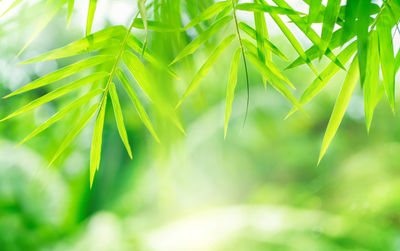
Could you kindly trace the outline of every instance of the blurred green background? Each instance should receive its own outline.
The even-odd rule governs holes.
[[[52,102],[30,113],[0,124],[0,250],[144,250],[148,251],[309,250],[400,250],[400,136],[399,115],[393,116],[387,104],[379,104],[369,136],[365,130],[362,96],[354,95],[339,131],[320,166],[316,165],[322,138],[337,94],[344,76],[343,72],[334,78],[326,89],[305,107],[310,117],[298,113],[286,120],[283,119],[292,106],[271,88],[264,89],[260,77],[254,68],[250,68],[251,86],[249,115],[243,128],[246,97],[244,71],[240,72],[232,116],[226,141],[223,136],[226,85],[233,49],[223,54],[214,68],[182,106],[181,116],[187,135],[182,134],[147,105],[163,142],[158,145],[143,126],[126,96],[121,92],[130,141],[133,145],[134,159],[130,160],[119,138],[112,111],[108,108],[104,133],[102,162],[93,187],[89,190],[89,151],[93,122],[87,127],[54,167],[46,167],[74,118],[69,117],[25,144],[16,148],[15,144],[68,101]],[[65,30],[65,16],[61,15],[50,24],[18,60],[15,56],[30,34],[40,6],[34,3],[25,5],[2,20],[0,27],[0,96],[3,96],[34,79],[67,64],[69,60],[22,66],[15,65],[19,61],[60,46],[82,37],[86,10],[82,3],[77,5],[71,28]],[[128,8],[130,1],[103,1],[96,17],[98,29],[105,26],[128,23],[134,9]],[[171,83],[167,81],[162,83],[174,100],[181,95],[199,65],[214,46],[211,40],[208,46],[178,70],[185,81]],[[0,101],[0,116],[3,117],[34,98],[43,94],[45,89]],[[314,77],[305,66],[284,72],[297,87],[295,93],[297,98]],[[162,34],[152,34],[155,42],[149,47],[166,60],[171,59],[170,48]],[[292,59],[296,58],[295,52],[281,35],[271,38]],[[283,69],[288,63],[273,58]],[[321,70],[326,63],[323,59],[319,64]]]

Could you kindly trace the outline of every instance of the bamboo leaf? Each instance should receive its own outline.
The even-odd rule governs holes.
[[[67,21],[67,27],[71,26],[70,25],[71,18],[74,6],[74,4],[75,0],[68,0],[68,6]]]
[[[109,90],[112,103],[116,122],[119,133],[122,141],[131,159],[132,159],[132,153],[127,134],[123,117],[122,111],[117,93],[116,88],[114,83],[111,83],[110,88]]]
[[[115,56],[100,55],[87,59],[85,59],[76,63],[69,65],[37,79],[21,88],[6,96],[3,98],[8,98],[40,87],[42,87],[72,75],[91,67],[111,61]]]
[[[319,164],[326,152],[341,123],[342,120],[349,103],[357,82],[359,74],[358,73],[358,58],[355,56],[345,79],[341,90],[338,97],[332,113],[328,124],[322,144],[321,151],[319,157],[318,164]]]
[[[86,29],[86,36],[90,35],[91,34],[92,24],[93,26],[93,21],[97,5],[97,0],[89,0],[89,5],[87,18]]]
[[[48,52],[29,60],[25,61],[19,64],[28,64],[69,57],[98,50],[103,48],[110,47],[114,41],[117,41],[117,44],[120,44],[122,39],[125,35],[127,30],[124,26],[113,26],[92,34],[86,37],[73,42],[65,46]]]
[[[92,141],[91,147],[90,160],[90,188],[92,187],[94,178],[96,172],[99,168],[101,157],[102,141],[102,137],[104,124],[105,114],[107,103],[107,96],[104,96],[100,106],[100,109],[95,122]],[[107,94],[106,92],[105,95]]]
[[[332,36],[333,31],[337,18],[339,14],[340,6],[340,2],[342,1],[334,0],[328,0],[327,7],[326,6],[324,17],[322,30],[321,41],[322,39],[321,46],[323,54],[325,53],[326,49],[327,49]]]
[[[96,96],[104,92],[104,90],[102,89],[96,89],[83,96],[60,110],[60,111],[55,114],[45,122],[38,127],[31,133],[21,141],[18,145],[22,144],[28,140],[34,137],[40,133],[45,130],[53,124],[65,117],[68,114],[74,110],[80,107],[84,104],[86,103]]]
[[[231,35],[227,37],[217,46],[217,47],[202,66],[198,72],[195,75],[193,79],[187,88],[182,97],[179,101],[176,107],[179,107],[185,98],[197,87],[200,82],[208,73],[219,57],[225,49],[232,41],[236,36],[237,35]]]
[[[85,126],[87,123],[93,116],[100,106],[99,102],[98,104],[93,105],[82,117],[77,123],[69,132],[66,136],[62,143],[60,145],[57,151],[50,162],[48,166],[50,167],[54,162],[65,150],[71,143],[73,140]]]
[[[19,5],[23,0],[14,0],[12,4],[0,15],[0,19],[2,17],[7,13]]]
[[[271,6],[267,4],[264,2],[261,3],[246,3],[238,4],[236,7],[237,10],[250,11],[254,12],[255,11],[260,12],[264,12],[272,14],[280,14],[284,15],[297,14],[304,14],[290,9],[281,7]]]
[[[395,59],[393,49],[392,27],[391,18],[390,14],[386,11],[383,11],[381,17],[378,21],[376,27],[377,34],[379,39],[379,50],[381,57],[380,56],[383,79],[383,83],[393,112],[395,112]]]
[[[298,102],[302,105],[305,105],[307,103],[321,91],[326,85],[333,76],[341,69],[332,61],[321,73],[319,79],[318,77],[309,85],[300,98]],[[356,52],[357,48],[357,42],[355,41],[348,46],[338,55],[338,59],[342,62],[347,63],[350,59],[352,55]],[[298,109],[294,106],[286,117],[287,118],[294,113]]]
[[[143,23],[145,31],[145,38],[143,44],[141,55],[143,56],[143,55],[145,51],[147,46],[148,34],[148,25],[147,21],[146,6],[145,7],[146,0],[138,0],[138,6],[139,10]]]
[[[363,0],[365,1],[360,1],[359,8],[357,13],[358,19],[357,33],[358,51],[359,71],[360,75],[360,79],[361,85],[363,85],[365,81],[367,62],[368,35],[369,24],[368,21],[369,15],[368,11],[370,3],[371,0]]]
[[[299,109],[304,112],[303,108],[301,106],[297,100],[289,90],[281,81],[278,76],[275,75],[264,63],[259,60],[257,56],[250,52],[246,52],[246,54],[255,67],[259,70],[264,77],[270,82],[273,87],[285,97],[293,104]]]
[[[108,73],[104,72],[100,72],[91,75],[61,87],[38,98],[32,101],[26,105],[1,120],[0,121],[1,122],[9,119],[26,112],[51,101],[64,95],[76,89],[88,84],[92,83],[109,75]]]
[[[215,3],[202,12],[202,13],[191,20],[183,29],[184,30],[186,30],[199,24],[211,18],[220,12],[225,8],[231,5],[230,1],[223,1]]]
[[[180,31],[180,29],[175,27],[172,27],[161,22],[156,21],[152,20],[146,20],[148,30],[152,30],[158,32],[166,33],[167,32],[176,32]],[[146,27],[142,18],[135,18],[134,22],[133,23],[133,27],[139,29],[146,29]]]
[[[257,52],[258,56],[259,56],[261,61],[265,62],[267,55],[267,51],[265,46],[264,39],[268,34],[266,24],[264,13],[255,11],[253,14],[254,15],[254,19],[256,31]],[[262,1],[258,1],[258,3],[262,3]],[[270,59],[269,57],[268,60]]]
[[[155,131],[147,113],[141,103],[129,82],[122,70],[118,69],[116,73],[117,73],[118,78],[129,96],[137,111],[139,116],[143,123],[147,128],[157,142],[160,143],[159,137],[157,135],[156,131]]]
[[[374,111],[377,103],[376,101],[378,93],[379,75],[379,48],[378,37],[377,33],[374,29],[369,36],[368,50],[367,57],[367,66],[368,68],[364,85],[364,103],[365,117],[367,130],[369,133]]]
[[[287,61],[288,59],[275,45],[266,38],[264,36],[264,42],[266,47],[271,50],[274,54]],[[257,38],[257,32],[252,27],[247,24],[243,22],[240,22],[238,25],[241,30],[242,30],[252,38],[256,40]]]
[[[191,42],[184,48],[183,48],[177,56],[170,64],[171,65],[175,63],[185,57],[192,54],[203,44],[209,39],[217,32],[229,22],[232,20],[232,16],[227,16],[220,19],[209,28],[202,33]]]
[[[310,24],[314,22],[320,11],[321,7],[321,0],[311,0],[310,2],[308,18],[308,23]]]
[[[241,49],[237,49],[233,57],[229,77],[227,88],[226,100],[225,119],[224,134],[224,138],[226,138],[229,120],[232,110],[232,106],[234,98],[235,89],[237,84],[237,80],[239,61],[240,61]]]

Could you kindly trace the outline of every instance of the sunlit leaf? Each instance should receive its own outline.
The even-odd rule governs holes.
[[[71,18],[74,6],[74,4],[75,0],[68,0],[68,6],[67,21],[67,27],[71,26],[70,25]]]
[[[335,104],[334,108],[329,121],[322,144],[320,153],[318,163],[319,164],[326,152],[340,125],[353,93],[359,78],[358,62],[358,58],[355,57],[349,69],[338,97]]]
[[[89,5],[87,18],[86,29],[86,36],[90,35],[91,34],[92,24],[93,26],[93,21],[97,5],[97,0],[89,0]]]
[[[231,5],[231,2],[229,1],[223,1],[215,3],[205,10],[200,14],[191,20],[183,29],[184,30],[186,30],[199,24],[211,18],[220,12],[226,7]]]
[[[235,90],[237,83],[238,68],[240,59],[241,51],[241,49],[237,49],[233,57],[233,58],[230,71],[229,78],[227,86],[226,103],[225,118],[224,133],[224,137],[226,138],[229,120],[232,110],[232,106],[234,98]]]
[[[333,30],[339,13],[340,7],[340,2],[342,1],[334,0],[328,0],[327,7],[326,6],[324,17],[322,31],[321,39],[322,41],[321,45],[322,53],[325,53],[326,49],[327,49],[332,36]]]
[[[143,23],[145,31],[145,38],[143,44],[141,55],[143,56],[143,55],[145,51],[147,46],[148,34],[148,24],[147,20],[146,5],[145,6],[146,0],[138,0],[138,6],[141,18],[142,18]]]
[[[180,105],[187,96],[197,87],[200,82],[208,73],[219,57],[225,49],[232,41],[236,36],[237,35],[230,35],[223,40],[213,52],[206,61],[201,67],[199,71],[198,71],[185,91],[182,97],[179,101],[177,105],[178,108]]]
[[[294,14],[304,14],[299,12],[289,9],[281,7],[271,6],[264,2],[262,3],[246,3],[238,4],[236,7],[237,10],[251,11],[266,12],[272,14],[281,14],[285,15]]]
[[[110,83],[109,91],[113,107],[116,122],[120,137],[131,159],[132,159],[132,153],[127,134],[123,117],[123,115],[119,100],[117,93],[116,88],[114,83]]]

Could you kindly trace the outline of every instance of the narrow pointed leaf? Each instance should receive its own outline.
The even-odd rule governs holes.
[[[75,0],[68,0],[68,6],[67,21],[67,27],[71,26],[70,25],[71,17],[73,12],[74,4]]]
[[[311,0],[310,2],[308,18],[308,23],[310,24],[314,22],[316,17],[317,17],[320,11],[321,7],[321,0]]]
[[[328,148],[340,125],[351,98],[351,97],[356,86],[359,75],[358,70],[358,60],[355,56],[345,79],[341,90],[338,97],[332,113],[328,124],[322,144],[321,150],[319,158],[318,163],[320,163]]]
[[[63,141],[60,145],[57,151],[50,162],[48,166],[51,166],[54,162],[65,150],[71,143],[73,140],[85,126],[88,122],[93,116],[98,109],[100,105],[98,102],[97,104],[93,105],[82,117],[77,123],[69,132]]]
[[[94,127],[92,142],[91,146],[90,161],[90,187],[92,187],[94,178],[96,172],[99,168],[101,157],[102,141],[102,137],[104,124],[105,114],[107,103],[107,97],[105,96],[102,101],[99,112],[97,116],[96,121]]]
[[[130,85],[128,80],[122,70],[118,69],[117,72],[118,79],[119,79],[125,90],[129,96],[137,111],[139,116],[143,123],[147,128],[157,142],[160,143],[159,137],[157,135],[147,113],[142,105],[135,92],[131,85]]]
[[[84,70],[103,63],[108,62],[115,58],[114,56],[101,55],[86,59],[62,68],[42,77],[39,78],[19,89],[8,95],[3,98],[11,97],[37,88],[42,87],[60,80]]]
[[[175,63],[185,57],[192,54],[203,44],[209,39],[217,32],[228,23],[232,20],[232,16],[227,16],[222,18],[215,23],[209,28],[202,33],[191,42],[184,48],[183,48],[177,56],[170,64],[171,65]]]
[[[20,145],[39,134],[40,133],[45,130],[53,124],[65,117],[65,116],[89,101],[94,97],[104,92],[104,90],[100,89],[96,89],[76,100],[62,109],[38,127],[31,133],[21,141],[18,145]]]
[[[182,97],[179,101],[177,105],[178,108],[180,105],[187,96],[197,87],[200,82],[208,73],[219,57],[226,48],[232,41],[236,36],[237,35],[231,35],[227,37],[217,46],[217,47],[202,66],[198,72],[195,75],[193,79],[187,88]]]
[[[334,27],[336,23],[337,18],[339,14],[340,6],[340,2],[342,1],[334,0],[328,0],[327,6],[325,10],[323,23],[321,39],[322,41],[321,46],[323,54],[325,53],[326,49],[327,49],[332,36]]]
[[[393,49],[392,26],[391,17],[388,11],[383,11],[381,18],[377,21],[376,30],[378,35],[379,41],[379,49],[381,62],[381,66],[383,79],[383,83],[393,112],[395,111],[395,59]]]
[[[83,86],[94,82],[103,78],[104,78],[110,74],[104,72],[100,72],[91,75],[82,79],[76,81],[61,87],[38,98],[32,101],[26,105],[1,120],[0,121],[1,122],[5,120],[9,119],[26,112],[51,101],[64,95],[74,90]]]
[[[284,60],[288,60],[288,58],[271,42],[266,38],[264,36],[264,42],[266,47],[271,50],[271,52],[278,56]],[[240,22],[238,25],[241,30],[242,30],[252,38],[256,40],[257,38],[257,32],[252,27],[247,24],[243,22]]]
[[[281,7],[271,6],[265,3],[265,2],[263,3],[246,3],[238,4],[236,7],[237,10],[252,11],[264,12],[272,14],[280,14],[284,15],[295,14],[304,14],[299,12],[292,10],[294,9],[289,9]]]
[[[215,3],[202,12],[202,13],[191,20],[183,29],[184,30],[186,30],[199,24],[202,22],[207,20],[211,18],[220,12],[225,8],[230,5],[231,5],[231,2],[229,1],[223,1]]]
[[[0,16],[1,17],[3,16],[10,11],[19,5],[23,0],[15,0]]]
[[[110,88],[109,90],[112,103],[116,122],[119,133],[122,141],[131,159],[132,159],[132,153],[127,134],[123,117],[123,115],[119,100],[117,93],[116,88],[114,83],[111,83]]]
[[[370,3],[371,0],[362,0],[364,1],[360,1],[360,2],[357,14],[358,16],[357,36],[358,46],[358,57],[359,65],[360,79],[361,85],[363,85],[365,81],[367,62],[368,35],[369,24],[368,21],[369,15],[368,11]]]
[[[69,57],[98,50],[103,48],[110,47],[114,41],[118,41],[118,43],[122,43],[118,40],[122,40],[126,33],[126,28],[122,26],[114,26],[92,34],[86,37],[73,42],[63,47],[50,51],[32,59],[25,61],[19,64],[26,64],[46,61]]]
[[[138,6],[141,18],[142,18],[143,23],[145,31],[145,38],[143,44],[141,55],[143,56],[143,55],[145,51],[147,46],[148,34],[148,24],[147,20],[146,5],[145,6],[146,0],[138,0]]]
[[[232,106],[234,98],[235,90],[237,83],[238,68],[241,54],[241,49],[237,49],[233,57],[229,77],[227,88],[226,101],[225,118],[224,133],[224,137],[226,138],[229,120],[232,110]]]
[[[89,5],[87,18],[86,29],[86,36],[90,35],[91,34],[92,24],[93,26],[93,21],[97,5],[97,0],[89,0]]]

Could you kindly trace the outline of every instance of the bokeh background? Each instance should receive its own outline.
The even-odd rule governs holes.
[[[102,162],[93,187],[89,190],[89,155],[93,121],[54,166],[47,168],[48,163],[74,119],[74,115],[66,118],[24,145],[15,147],[20,140],[69,100],[52,102],[16,119],[0,123],[0,250],[144,250],[148,251],[349,250],[400,250],[400,115],[393,115],[384,100],[378,105],[370,134],[366,132],[360,86],[352,99],[339,131],[321,164],[317,168],[317,159],[324,132],[345,73],[339,73],[313,101],[304,107],[311,117],[299,113],[283,120],[292,105],[271,88],[264,89],[261,78],[254,68],[250,67],[250,108],[247,120],[243,127],[246,99],[244,71],[240,71],[233,112],[227,138],[223,137],[226,86],[233,48],[225,52],[209,75],[202,81],[200,86],[184,103],[179,113],[187,131],[184,136],[145,102],[162,140],[162,144],[157,144],[143,126],[125,94],[120,90],[129,137],[133,146],[134,158],[130,160],[119,138],[111,109],[107,110],[103,144]],[[21,66],[15,65],[20,61],[66,44],[83,36],[87,9],[86,1],[77,1],[70,28],[66,30],[66,9],[51,23],[19,58],[14,57],[31,34],[42,7],[41,1],[30,1],[0,19],[0,97],[72,61],[64,60]],[[117,24],[127,25],[137,9],[130,1],[102,0],[96,14],[94,30]],[[186,87],[197,68],[220,38],[216,37],[191,59],[176,70],[185,80],[172,83],[164,82],[173,103]],[[43,89],[0,101],[0,116],[3,117],[47,90]],[[304,66],[284,72],[298,89],[294,93],[298,97],[315,76]],[[152,34],[154,41],[149,47],[168,62],[171,56],[162,34]],[[296,59],[296,53],[271,23],[272,39],[290,59]],[[289,64],[277,58],[272,59],[283,68]],[[1,1],[0,10],[6,8],[11,1]],[[321,70],[327,62],[323,59],[317,65]],[[251,17],[241,13],[239,17],[250,21]],[[291,4],[301,7],[300,1],[292,0]],[[135,29],[134,33],[141,38],[144,33]],[[310,44],[307,40],[302,39],[305,48]]]

